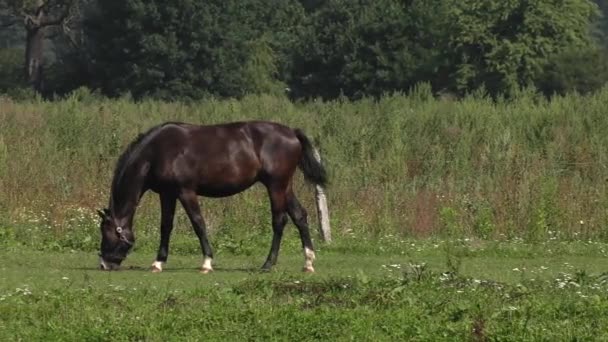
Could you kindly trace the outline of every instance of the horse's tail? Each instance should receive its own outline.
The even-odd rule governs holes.
[[[294,131],[302,147],[303,153],[299,165],[299,167],[302,171],[306,180],[311,183],[318,185],[325,186],[328,182],[326,170],[321,163],[315,156],[315,152],[317,152],[306,135],[299,129],[295,129]]]

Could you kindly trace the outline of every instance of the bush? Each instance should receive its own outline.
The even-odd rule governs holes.
[[[445,35],[441,28],[442,13],[445,7],[438,1],[405,3],[394,0],[381,0],[352,2],[340,0],[326,1],[310,14],[310,25],[303,34],[294,62],[294,75],[291,86],[297,96],[312,98],[316,97],[335,98],[344,95],[350,98],[360,98],[367,95],[378,96],[384,93],[408,89],[420,81],[434,81],[437,68],[442,64],[441,57],[442,51],[441,42]]]
[[[25,87],[26,85],[23,75],[24,74],[23,57],[24,52],[20,49],[14,48],[8,48],[6,49],[0,49],[0,93],[6,93],[12,89]]]
[[[90,18],[86,27],[92,58],[92,87],[101,89],[107,94],[116,96],[129,91],[135,98],[150,96],[164,99],[187,98],[200,98],[209,94],[230,97],[240,97],[249,93],[275,92],[283,86],[277,80],[285,71],[294,35],[305,12],[297,1],[219,0],[202,2],[190,1],[168,2],[164,1],[114,0],[98,1],[99,16]]]
[[[569,50],[563,53],[556,55],[546,67],[540,82],[539,87],[545,94],[549,95],[558,94],[562,95],[569,92],[575,91],[579,93],[586,94],[597,90],[604,86],[608,81],[608,51],[603,49],[591,48],[589,49],[583,49]]]

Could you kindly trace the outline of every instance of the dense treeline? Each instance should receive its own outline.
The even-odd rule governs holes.
[[[44,94],[64,93],[83,85],[111,96],[130,95],[137,98],[150,96],[164,99],[204,97],[210,95],[225,97],[239,97],[249,93],[289,94],[293,98],[324,98],[377,96],[388,92],[407,91],[420,82],[429,83],[435,92],[460,95],[482,89],[490,94],[508,96],[522,87],[533,86],[548,94],[572,91],[587,92],[600,88],[608,79],[608,63],[605,34],[608,24],[601,14],[608,7],[604,0],[485,0],[210,0],[206,1],[184,0],[174,1],[148,0],[39,0],[32,3],[62,4],[61,9],[78,5],[78,11],[70,11],[60,26],[69,30],[48,30],[54,32],[52,58],[46,58],[44,78],[35,88]],[[0,52],[0,90],[14,90],[24,65],[19,49],[6,48]],[[15,8],[26,8],[30,1],[0,1],[0,21],[15,17]],[[54,8],[49,5],[36,12],[52,18]]]

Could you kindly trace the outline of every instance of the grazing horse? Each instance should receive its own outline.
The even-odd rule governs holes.
[[[111,187],[109,207],[98,212],[101,218],[100,268],[106,270],[117,269],[126,257],[135,241],[133,230],[133,218],[140,199],[148,189],[159,194],[161,207],[160,244],[156,259],[152,265],[152,272],[161,272],[168,255],[168,248],[177,200],[183,206],[199,240],[203,255],[201,272],[207,273],[213,270],[212,265],[213,252],[208,240],[205,223],[199,205],[197,196],[224,197],[238,194],[260,181],[267,189],[271,206],[273,236],[270,251],[262,269],[269,270],[277,261],[283,231],[289,216],[298,228],[305,257],[304,272],[314,272],[313,263],[315,256],[307,222],[307,213],[293,193],[293,176],[297,167],[301,169],[307,182],[323,186],[327,180],[326,171],[314,155],[314,148],[302,131],[271,122],[252,121],[204,126],[171,122],[159,125],[138,136],[126,149],[117,162]]]

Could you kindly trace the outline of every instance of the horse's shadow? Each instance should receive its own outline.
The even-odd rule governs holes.
[[[68,268],[69,270],[82,271],[89,271],[112,272],[141,272],[152,273],[150,267],[138,266],[133,265],[129,265],[118,269],[109,271],[103,270],[97,267],[72,267]],[[252,267],[227,267],[215,266],[213,272],[226,273],[234,272],[251,274],[252,273],[258,273],[260,274],[267,273],[269,272],[261,269],[262,268]],[[194,273],[199,272],[199,268],[191,267],[171,267],[163,269],[162,273]]]

